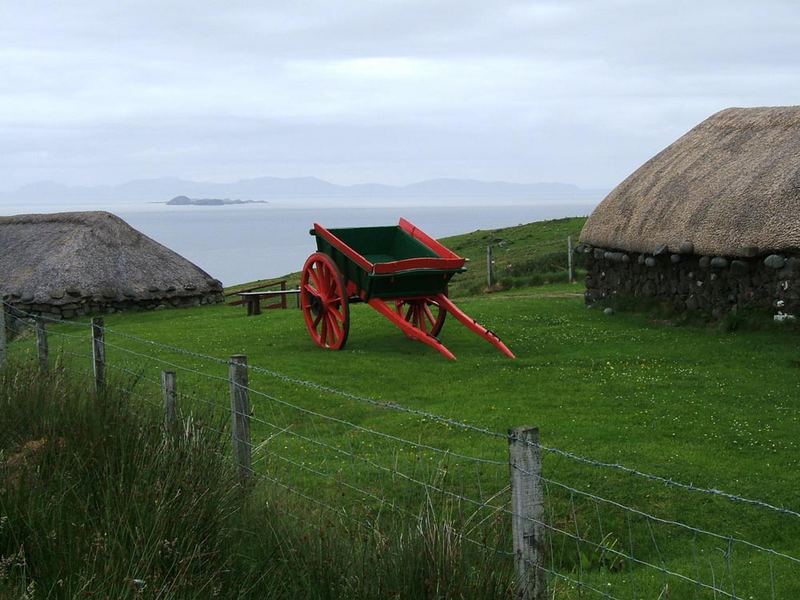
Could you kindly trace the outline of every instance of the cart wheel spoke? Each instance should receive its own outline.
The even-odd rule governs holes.
[[[323,271],[325,282],[327,286],[327,290],[331,293],[335,293],[337,290],[336,278],[335,274],[328,270]]]
[[[326,314],[326,318],[329,323],[329,331],[334,339],[332,341],[334,345],[342,335],[342,332],[335,318],[332,314]]]
[[[431,327],[435,326],[436,320],[429,306],[427,305],[423,305],[422,307],[424,314],[426,317]]]
[[[328,325],[327,319],[323,316],[323,320],[322,318],[321,325],[320,338],[323,345],[327,347]]]
[[[319,265],[314,265],[310,271],[311,278],[313,281],[315,286],[319,293],[317,294],[326,295],[328,290],[327,286],[323,282],[324,278],[319,272]]]
[[[341,312],[337,308],[330,304],[329,309],[332,315],[341,323],[344,321],[344,317]]]

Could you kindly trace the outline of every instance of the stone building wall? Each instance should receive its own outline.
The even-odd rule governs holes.
[[[677,312],[700,312],[718,318],[741,309],[754,309],[776,314],[800,315],[800,255],[776,254],[746,258],[697,256],[689,243],[681,254],[669,254],[665,249],[655,254],[644,254],[580,245],[576,248],[576,252],[584,257],[587,270],[585,299],[588,305],[598,302],[613,304],[615,297],[645,298],[668,303]]]
[[[66,319],[91,315],[107,314],[124,311],[155,310],[177,307],[191,307],[224,302],[222,285],[215,281],[211,288],[201,292],[192,286],[179,289],[175,288],[162,290],[153,288],[145,294],[128,294],[111,290],[95,294],[90,294],[77,290],[57,290],[50,293],[50,297],[46,301],[13,293],[3,294],[3,301],[10,306],[7,310],[13,314],[15,308],[20,311],[17,316],[23,317],[26,313],[53,319]]]

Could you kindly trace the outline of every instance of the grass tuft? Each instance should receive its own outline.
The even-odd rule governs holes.
[[[135,380],[126,382],[99,396],[59,365],[44,374],[29,365],[0,371],[0,598],[299,598],[508,598],[512,578],[507,567],[498,566],[485,552],[465,544],[455,532],[456,510],[440,498],[427,497],[417,520],[403,521],[365,507],[354,507],[350,513],[323,513],[273,487],[241,488],[226,453],[227,439],[219,433],[188,416],[179,432],[166,435],[159,411],[148,409],[121,388],[136,388]]]

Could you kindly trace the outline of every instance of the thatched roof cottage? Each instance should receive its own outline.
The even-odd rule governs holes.
[[[105,212],[76,212],[72,213],[21,215],[0,218],[0,291],[5,302],[22,310],[55,318],[67,318],[87,314],[139,308],[152,309],[173,306],[189,306],[223,301],[221,283],[189,261],[139,232],[115,215]]]
[[[800,107],[766,107],[762,108],[729,108],[711,116],[645,163],[619,185],[603,201],[590,216],[582,232],[580,249],[588,259],[587,302],[593,302],[621,295],[669,300],[677,310],[705,310],[717,316],[741,308],[770,308],[785,312],[800,311]]]

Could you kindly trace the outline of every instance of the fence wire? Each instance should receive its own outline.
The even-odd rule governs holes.
[[[536,519],[513,512],[508,495],[509,462],[460,452],[421,440],[412,440],[331,414],[284,398],[298,387],[426,420],[490,439],[494,456],[504,451],[499,442],[532,444],[486,428],[392,402],[373,399],[255,365],[248,365],[248,372],[282,382],[286,388],[269,394],[252,385],[232,384],[224,371],[230,361],[105,327],[104,345],[108,352],[105,367],[118,375],[114,384],[119,390],[160,408],[160,370],[177,370],[205,383],[190,391],[179,388],[179,409],[185,414],[201,407],[220,418],[249,418],[253,441],[243,441],[251,448],[253,477],[361,527],[377,528],[357,515],[367,509],[387,512],[419,529],[426,521],[419,507],[436,502],[449,508],[459,540],[510,564],[515,558],[508,533],[512,519],[524,519],[541,527],[546,534],[547,562],[529,566],[546,573],[553,587],[564,586],[583,594],[607,598],[666,597],[671,594],[690,594],[696,598],[778,598],[787,577],[800,581],[800,559],[787,551],[658,514],[658,503],[648,510],[561,479],[553,471],[542,477],[521,471],[545,489],[546,518]],[[590,469],[610,470],[678,492],[696,493],[766,513],[793,528],[800,512],[757,499],[712,488],[706,488],[617,463],[594,459],[561,449],[535,443],[536,449]],[[50,350],[78,365],[92,365],[91,324],[43,319],[65,327],[46,328],[60,342]],[[227,395],[237,385],[257,401],[251,414],[231,413]],[[21,325],[35,332],[36,316],[12,308],[9,312]],[[230,435],[226,426],[205,425],[217,435]],[[427,453],[438,462],[423,465],[419,457]],[[142,350],[140,346],[171,355],[170,359]],[[187,364],[181,357],[191,358],[194,364]]]

